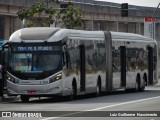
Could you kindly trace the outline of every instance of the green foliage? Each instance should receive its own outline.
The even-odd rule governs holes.
[[[43,3],[37,2],[39,3],[34,3],[31,8],[32,12],[36,14],[37,13],[42,13],[45,9],[45,7]]]
[[[22,20],[30,17],[31,15],[32,17],[34,13],[33,13],[31,9],[23,9],[21,10],[17,13],[19,18]]]
[[[43,14],[45,10],[45,7],[43,3],[37,2],[38,3],[34,3],[31,8],[21,9],[23,10],[21,10],[17,13],[19,18],[22,20],[26,19],[25,20],[27,21],[27,25],[28,27],[33,26],[34,23],[37,23],[37,26],[44,26],[45,22],[40,19],[43,17],[44,17]]]
[[[81,20],[81,13],[79,9],[73,7],[72,3],[68,2],[67,8],[64,10],[57,9],[50,6],[48,6],[48,3],[56,2],[54,3],[59,4],[59,0],[44,0],[44,2],[42,3],[38,2],[33,4],[30,8],[23,9],[18,12],[17,14],[19,18],[19,19],[24,20],[25,18],[27,26],[28,27],[35,25],[33,26],[49,26],[49,25],[54,23],[56,25],[54,26],[64,27],[72,29],[76,27],[81,26],[82,21]],[[45,6],[46,4],[47,2],[47,6]]]
[[[73,29],[75,27],[81,26],[82,21],[81,20],[81,13],[79,9],[73,7],[72,3],[69,3],[67,7],[68,8],[61,13],[63,13],[62,18],[63,24],[66,28]]]

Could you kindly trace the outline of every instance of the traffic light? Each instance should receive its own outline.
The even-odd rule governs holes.
[[[121,16],[124,17],[128,17],[128,3],[122,3],[121,6]]]

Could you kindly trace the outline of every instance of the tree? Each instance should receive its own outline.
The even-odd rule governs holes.
[[[69,2],[67,6],[66,10],[62,10],[62,18],[63,26],[65,26],[67,28],[72,29],[76,27],[81,26],[82,21],[81,18],[81,13],[79,9],[73,7],[73,4]]]
[[[37,26],[49,26],[54,23],[56,27],[58,26],[60,27],[73,28],[81,26],[81,13],[79,9],[78,8],[74,8],[71,2],[68,2],[67,8],[65,10],[54,8],[51,6],[47,6],[51,3],[61,4],[59,2],[59,0],[44,0],[42,3],[38,2],[33,4],[30,8],[23,8],[22,10],[18,11],[17,16],[18,14],[19,19],[24,20],[25,18],[26,22],[26,27]]]
[[[54,15],[56,10],[50,7],[48,7],[46,8],[44,4],[45,3],[36,2],[38,3],[34,3],[31,7],[32,8],[21,9],[23,10],[21,10],[17,13],[19,18],[22,20],[26,19],[25,20],[27,21],[26,25],[27,23],[27,27],[34,26],[32,25],[39,26],[49,26],[47,25],[51,24],[52,20],[52,16]]]

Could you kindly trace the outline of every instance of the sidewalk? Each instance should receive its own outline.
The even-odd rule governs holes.
[[[160,87],[160,82],[159,82],[155,85],[153,86],[157,87]]]

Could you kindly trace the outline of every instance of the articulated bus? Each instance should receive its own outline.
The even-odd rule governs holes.
[[[97,96],[102,92],[110,92],[119,89],[123,89],[127,91],[133,90],[136,91],[144,91],[146,85],[152,85],[156,84],[158,80],[157,69],[157,59],[158,55],[157,50],[157,43],[155,40],[139,35],[131,33],[96,31],[90,31],[43,27],[36,27],[34,28],[23,28],[13,33],[7,43],[3,44],[3,49],[8,47],[7,58],[7,62],[4,62],[4,72],[3,77],[7,83],[7,90],[10,95],[20,95],[22,102],[28,102],[30,97],[35,96],[69,96],[73,97],[77,95],[81,95],[93,93]],[[6,61],[4,56],[2,61]]]

